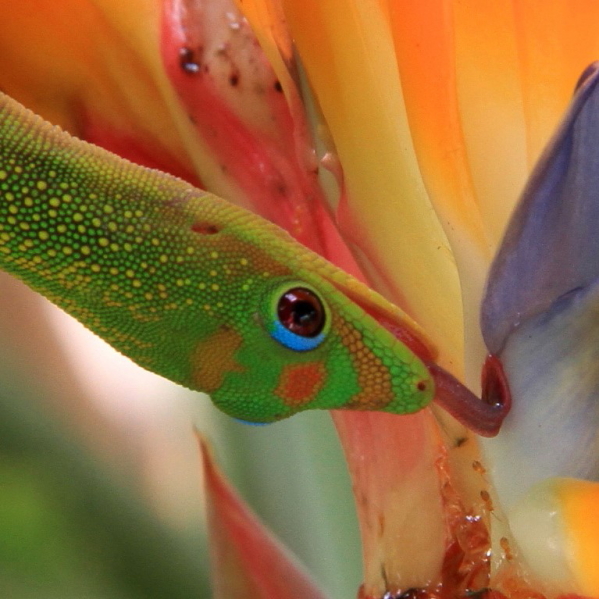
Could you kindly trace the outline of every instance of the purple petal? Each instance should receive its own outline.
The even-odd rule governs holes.
[[[501,355],[514,399],[511,412],[504,421],[501,433],[488,447],[493,479],[503,502],[508,506],[525,492],[530,485],[550,477],[563,476],[595,480],[599,478],[599,312],[599,281],[584,291],[574,292],[554,303],[548,311],[526,321],[508,337]]]
[[[507,230],[503,243],[491,269],[482,309],[481,321],[484,338],[492,354],[500,354],[511,331],[536,315],[543,313],[559,298],[579,289],[584,289],[599,277],[599,63],[595,63],[585,71],[565,120],[539,161],[531,176]]]

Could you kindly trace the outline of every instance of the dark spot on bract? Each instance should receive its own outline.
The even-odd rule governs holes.
[[[421,588],[410,588],[406,590],[393,593],[388,591],[381,599],[434,599],[438,596],[425,589]]]
[[[481,462],[475,459],[472,463],[472,469],[481,474],[485,474],[486,470],[483,466]]]
[[[398,599],[428,599],[432,596],[435,596],[425,589],[421,588],[410,588],[398,595]]]
[[[467,599],[507,599],[505,595],[500,592],[490,588],[485,588],[477,590],[469,591],[463,596]]]
[[[278,181],[274,183],[274,188],[276,192],[277,193],[282,196],[286,196],[288,193],[288,188],[284,181]]]
[[[220,229],[216,225],[209,223],[201,222],[199,223],[195,223],[191,226],[191,230],[196,233],[204,235],[213,235],[219,233]]]
[[[189,74],[196,74],[200,72],[200,61],[197,59],[196,54],[191,48],[185,47],[181,47],[179,51],[179,64],[181,69],[185,72]]]
[[[283,89],[281,84],[279,80],[276,80],[273,87],[276,92],[281,93],[283,92]]]
[[[384,514],[379,514],[378,519],[379,529],[379,533],[381,537],[384,533],[386,520]]]
[[[232,87],[236,87],[239,83],[240,77],[239,73],[238,73],[233,72],[229,77],[229,83]]]

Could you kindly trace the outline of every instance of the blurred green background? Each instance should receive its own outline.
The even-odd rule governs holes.
[[[75,331],[70,323],[51,313],[45,302],[4,275],[0,279],[0,551],[0,597],[19,599],[158,599],[211,598],[208,544],[204,523],[199,454],[193,432],[195,425],[212,443],[218,463],[257,514],[301,560],[332,599],[355,597],[361,574],[360,543],[346,465],[328,413],[307,413],[268,427],[246,427],[219,413],[204,397],[151,378],[119,356],[109,356],[96,338]]]

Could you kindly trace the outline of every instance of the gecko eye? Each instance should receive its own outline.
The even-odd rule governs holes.
[[[273,338],[286,347],[296,351],[307,351],[315,348],[324,340],[327,321],[327,314],[323,302],[314,291],[305,287],[295,286],[280,288],[273,299],[276,303],[273,307],[273,322],[270,332]]]
[[[325,315],[324,308],[319,298],[310,290],[303,288],[293,288],[284,293],[279,300],[277,310],[279,321],[286,329],[295,334],[304,337],[312,338],[317,336],[323,329],[325,322]]]

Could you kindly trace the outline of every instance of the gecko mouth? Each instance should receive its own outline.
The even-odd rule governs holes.
[[[346,296],[403,344],[409,348],[426,366],[435,383],[435,402],[465,426],[481,436],[492,437],[497,435],[504,420],[511,408],[511,393],[501,362],[494,356],[488,356],[483,367],[481,376],[482,388],[481,398],[476,395],[455,377],[436,363],[437,352],[423,337],[407,317],[403,318],[400,310],[385,309],[384,303],[379,303],[361,295],[340,283],[334,282],[335,286]]]

